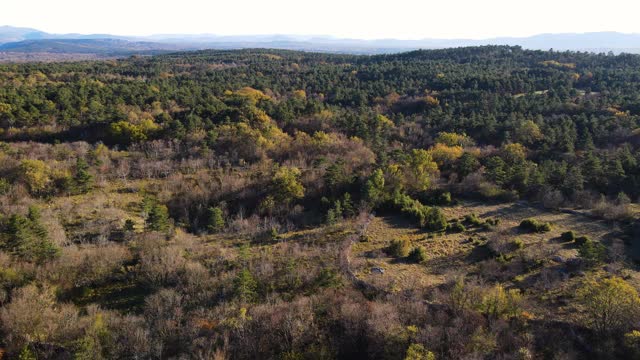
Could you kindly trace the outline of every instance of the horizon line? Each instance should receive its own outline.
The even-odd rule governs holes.
[[[50,32],[33,27],[26,26],[0,25],[0,28],[10,28],[28,30],[32,30],[54,36],[71,36],[75,35],[80,36],[91,36],[106,35],[115,37],[146,38],[165,36],[218,37],[257,37],[280,36],[298,37],[325,38],[337,40],[352,40],[365,41],[369,42],[394,40],[399,41],[418,41],[439,40],[452,41],[450,40],[465,41],[483,41],[501,39],[522,39],[548,35],[580,35],[601,34],[640,35],[640,32],[626,32],[614,30],[598,31],[572,32],[542,32],[524,36],[504,35],[480,38],[462,37],[434,37],[412,38],[388,37],[366,38],[337,35],[305,33],[258,33],[242,34],[238,33],[234,34],[200,33],[153,33],[148,35],[124,34],[97,32],[81,33],[83,32],[70,32],[64,33]]]

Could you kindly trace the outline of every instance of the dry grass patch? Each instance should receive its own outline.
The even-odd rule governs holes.
[[[523,285],[534,280],[538,282],[555,281],[560,270],[553,258],[569,259],[578,256],[575,244],[562,242],[559,235],[572,229],[578,236],[586,235],[595,240],[610,243],[616,236],[615,229],[603,221],[598,221],[585,216],[560,212],[551,212],[529,206],[524,203],[495,204],[467,203],[459,206],[442,208],[449,221],[456,219],[465,224],[466,230],[458,233],[429,233],[415,227],[408,221],[399,216],[374,217],[367,231],[369,241],[355,243],[352,248],[352,269],[359,278],[391,291],[423,289],[434,287],[444,283],[448,274],[454,272],[468,274],[483,272],[489,267],[499,275],[507,268],[514,275],[496,278],[511,285]],[[424,264],[416,264],[390,256],[385,250],[393,240],[408,240],[412,246],[424,246],[428,259]],[[521,221],[529,218],[551,223],[551,231],[542,233],[525,233],[518,227]],[[509,253],[510,257],[522,263],[538,263],[543,265],[536,269],[514,263],[503,264],[493,259],[493,246]],[[470,225],[463,218],[474,213],[479,220],[498,219],[498,224],[486,229],[481,226]],[[371,270],[375,268],[385,269],[383,273]],[[540,274],[544,268],[546,273]]]

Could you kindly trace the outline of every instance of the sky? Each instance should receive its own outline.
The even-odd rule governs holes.
[[[0,10],[0,25],[30,27],[53,33],[105,33],[119,35],[194,34],[240,35],[273,34],[328,35],[343,38],[374,39],[394,38],[398,39],[453,38],[480,39],[505,36],[518,37],[546,33],[577,33],[601,31],[614,31],[626,33],[640,33],[640,0],[537,0],[533,1],[511,0],[308,0],[122,0],[4,0]]]

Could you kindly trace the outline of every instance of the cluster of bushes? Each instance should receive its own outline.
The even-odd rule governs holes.
[[[575,231],[569,231],[561,233],[561,240],[567,242],[574,242],[578,247],[578,254],[587,266],[594,266],[603,262],[606,258],[606,247],[602,243],[593,240],[587,236],[576,236]]]
[[[387,249],[387,253],[392,256],[399,258],[405,258],[410,261],[416,263],[421,263],[425,262],[428,258],[427,252],[424,247],[419,245],[412,248],[411,242],[407,239],[399,239],[397,240],[393,240]]]
[[[342,197],[337,199],[332,202],[326,197],[321,198],[321,203],[323,206],[323,208],[327,208],[326,213],[325,220],[326,224],[331,225],[336,223],[344,218],[349,218],[354,216],[356,212],[350,193],[344,193]]]
[[[408,256],[411,249],[411,242],[406,239],[399,239],[397,240],[392,240],[391,243],[387,249],[388,254],[395,257],[402,258]]]
[[[447,231],[455,233],[459,233],[467,231],[466,230],[466,228],[463,223],[460,222],[456,220],[451,222],[447,225]]]
[[[529,232],[535,232],[540,233],[547,232],[551,231],[551,224],[547,222],[539,222],[538,220],[532,219],[525,219],[520,223],[519,227],[523,230]]]
[[[413,199],[408,195],[396,192],[393,199],[394,206],[400,210],[404,214],[410,217],[419,224],[420,227],[433,231],[440,231],[446,229],[447,225],[447,220],[444,214],[439,208],[426,206],[422,204],[417,200]]]
[[[493,227],[497,226],[499,224],[500,220],[496,218],[487,218],[486,220],[482,220],[477,214],[473,213],[471,214],[465,215],[464,220],[471,226],[475,226],[485,230],[489,230]]]

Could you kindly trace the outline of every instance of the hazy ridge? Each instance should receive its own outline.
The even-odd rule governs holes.
[[[353,54],[374,54],[393,53],[412,50],[489,45],[519,45],[526,49],[587,51],[591,52],[640,53],[640,34],[626,34],[615,32],[600,32],[576,34],[543,34],[527,37],[504,37],[478,40],[470,39],[428,39],[416,40],[382,39],[371,40],[340,38],[317,35],[248,35],[226,36],[211,34],[162,34],[147,36],[121,36],[106,34],[53,34],[30,28],[20,28],[8,26],[0,26],[0,61],[39,60],[64,60],[87,57],[104,58],[134,55],[146,55],[172,51],[217,49],[267,48]]]

